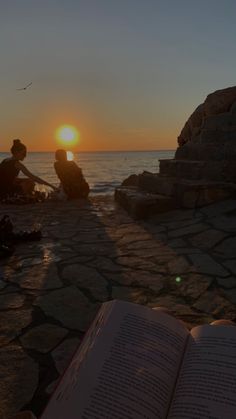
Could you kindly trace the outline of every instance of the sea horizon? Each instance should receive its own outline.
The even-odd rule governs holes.
[[[66,150],[71,151],[74,153],[110,153],[123,152],[121,153],[130,152],[156,152],[171,152],[177,150],[172,148],[168,149],[169,148],[163,149],[154,149],[134,150],[92,150],[94,151],[88,150],[90,151],[82,150],[74,150],[69,147],[61,147],[62,149],[68,149]],[[27,151],[28,155],[30,153],[55,153],[56,150],[56,148],[53,150],[45,151],[47,150],[39,151]],[[11,152],[9,150],[5,151],[4,150],[0,150],[0,154],[5,153],[3,154],[7,154]],[[58,148],[57,149],[60,149],[60,147],[56,147]]]
[[[174,157],[175,150],[148,150],[144,151],[138,150],[121,151],[91,151],[87,152],[83,151],[76,152],[72,152],[74,161],[80,166],[86,179],[90,186],[91,191],[91,195],[108,194],[114,193],[115,188],[119,186],[127,177],[133,174],[139,174],[145,171],[159,173],[159,159],[169,159]],[[56,186],[60,185],[54,169],[55,151],[33,152],[28,152],[26,158],[23,163],[32,173],[51,183]],[[11,154],[8,152],[0,152],[0,161]],[[45,188],[40,185],[40,189]]]

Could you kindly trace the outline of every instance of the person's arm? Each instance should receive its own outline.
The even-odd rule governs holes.
[[[18,162],[17,161],[16,167],[26,176],[35,182],[41,184],[48,186],[56,190],[57,188],[51,184],[36,176],[31,173],[22,163]]]

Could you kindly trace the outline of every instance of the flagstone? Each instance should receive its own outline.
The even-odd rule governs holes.
[[[131,302],[138,304],[143,304],[147,303],[148,299],[148,298],[140,288],[126,287],[118,287],[114,286],[116,287],[112,287],[112,298]]]
[[[226,298],[221,295],[216,291],[206,291],[197,301],[193,306],[196,309],[206,313],[213,314],[211,315],[216,316],[219,318],[226,318],[228,319],[235,318],[235,308]]]
[[[223,261],[223,265],[228,269],[235,275],[236,275],[236,260],[234,259],[230,259],[232,260],[227,260]]]
[[[65,368],[68,367],[69,363],[71,360],[73,355],[78,348],[81,342],[81,340],[77,338],[72,338],[64,340],[60,345],[58,345],[53,351],[51,354],[55,364],[55,366],[57,370],[60,375],[64,372]]]
[[[0,295],[0,310],[13,309],[19,308],[23,306],[25,300],[25,296],[21,294],[14,292],[16,293],[9,293]]]
[[[236,241],[236,237],[234,236],[235,237],[230,237],[224,240],[222,243],[215,247],[214,251],[219,254],[226,258],[235,257]]]
[[[220,241],[224,239],[228,234],[222,231],[213,229],[209,229],[190,238],[190,241],[194,246],[205,249],[210,249],[217,245]]]
[[[0,317],[0,346],[6,345],[8,343],[21,334],[23,329],[27,327],[31,323],[32,319],[31,310],[24,310],[19,310],[2,311]]]
[[[228,289],[236,288],[236,277],[234,276],[228,276],[230,277],[222,278],[216,278],[217,283],[222,287],[225,288],[230,288]]]
[[[189,257],[193,265],[191,268],[191,270],[199,273],[212,275],[215,276],[228,276],[229,272],[225,269],[223,268],[221,264],[217,263],[212,257],[208,255],[203,253],[204,254],[195,254],[189,255]]]
[[[190,225],[185,227],[174,229],[176,230],[172,230],[168,233],[168,237],[171,238],[176,238],[180,237],[181,238],[184,236],[201,232],[207,229],[209,227],[205,224],[201,223],[197,223],[197,224]]]
[[[29,223],[40,222],[43,235],[42,241],[17,244],[14,256],[0,261],[0,358],[14,344],[21,345],[22,363],[13,361],[8,370],[4,369],[7,375],[0,384],[0,406],[6,394],[4,387],[13,395],[14,384],[8,381],[8,374],[15,378],[15,372],[17,368],[27,374],[32,361],[34,378],[39,372],[40,381],[28,378],[33,390],[28,390],[21,396],[16,395],[17,408],[30,407],[38,413],[45,405],[48,393],[52,391],[81,341],[102,302],[115,298],[131,301],[151,307],[160,306],[167,307],[175,317],[184,320],[188,327],[211,322],[217,318],[235,318],[236,296],[236,264],[235,259],[236,203],[226,202],[195,210],[179,210],[157,216],[148,221],[136,223],[124,211],[113,207],[113,198],[92,197],[87,205],[78,202],[54,203],[28,206],[29,217],[25,218],[25,207],[7,206],[0,211],[14,214],[15,223],[29,229]],[[7,363],[12,361],[17,355],[9,355]],[[25,376],[20,378],[20,386],[24,384]],[[10,403],[4,407],[7,412]]]
[[[24,348],[31,349],[44,353],[46,353],[55,348],[58,343],[68,334],[68,331],[65,329],[52,324],[48,324],[46,323],[31,329],[23,335],[20,339],[22,344]]]
[[[88,328],[98,308],[98,306],[91,304],[82,292],[75,286],[69,286],[59,290],[52,291],[45,295],[37,298],[34,304],[40,307],[44,312],[48,316],[50,316],[59,321],[64,327],[77,330],[84,331]]]
[[[171,275],[179,275],[183,273],[188,272],[190,269],[190,265],[186,258],[182,256],[176,256],[178,257],[174,257],[169,261],[168,266],[169,271]]]
[[[19,273],[8,278],[8,280],[17,284],[22,288],[27,289],[32,289],[45,290],[59,288],[63,285],[58,275],[58,272],[56,264],[47,264],[38,265],[26,268]]]
[[[134,256],[125,256],[123,257],[117,257],[116,260],[117,263],[123,266],[133,267],[140,268],[143,270],[146,269],[151,271],[154,270],[154,272],[157,268],[157,264],[153,262],[143,258]]]
[[[37,388],[39,375],[39,365],[30,357],[17,345],[12,345],[6,347],[0,348],[0,402],[0,418],[9,418],[23,408],[27,404],[30,402]]]
[[[236,289],[232,289],[230,290],[226,290],[225,289],[224,294],[229,300],[232,304],[236,305]],[[235,319],[235,314],[233,318]]]
[[[176,292],[180,295],[181,295],[195,299],[199,298],[209,287],[213,281],[213,278],[211,277],[202,276],[197,274],[189,274],[178,278],[178,281],[175,281],[176,288]]]
[[[62,279],[65,281],[82,289],[88,290],[92,295],[95,300],[105,301],[108,299],[107,282],[97,270],[93,268],[85,266],[81,264],[70,264],[63,269],[62,274]]]

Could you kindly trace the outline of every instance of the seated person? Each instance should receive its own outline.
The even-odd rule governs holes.
[[[56,162],[54,163],[54,167],[57,175],[61,182],[61,186],[68,199],[87,198],[90,189],[88,184],[85,180],[82,171],[74,161],[67,161],[67,154],[65,150],[57,150],[55,154]]]
[[[30,195],[33,191],[36,183],[48,186],[54,189],[56,189],[53,185],[34,175],[21,163],[27,155],[27,150],[25,145],[18,139],[13,141],[13,146],[11,147],[11,151],[12,157],[4,159],[0,164],[0,198],[17,195]],[[21,171],[27,178],[17,178]]]

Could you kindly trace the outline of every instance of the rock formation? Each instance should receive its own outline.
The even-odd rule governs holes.
[[[236,183],[236,86],[216,91],[208,95],[205,101],[196,108],[185,124],[178,138],[178,146],[174,159],[160,160],[160,173],[145,173],[138,175],[131,175],[115,192],[115,199],[134,216],[142,218],[151,214],[170,210],[177,207],[192,208],[203,206],[224,199],[235,196]]]
[[[180,159],[201,160],[209,160],[236,159],[236,153],[236,86],[214,92],[208,95],[204,103],[199,105],[190,117],[184,126],[178,138],[178,143],[180,147],[176,153],[176,158]],[[228,152],[227,156],[223,153]]]

